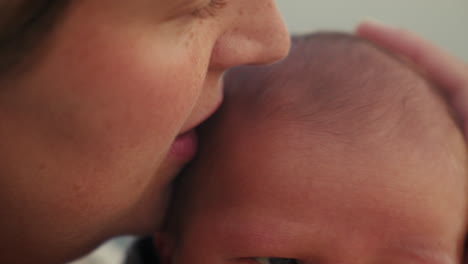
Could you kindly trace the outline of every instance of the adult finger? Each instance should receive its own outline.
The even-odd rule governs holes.
[[[388,26],[374,22],[366,21],[359,25],[356,32],[359,36],[363,37],[390,51],[404,56],[426,73],[428,78],[447,92],[452,101],[454,107],[463,120],[465,135],[468,136],[468,66],[462,62],[433,44],[406,30]]]

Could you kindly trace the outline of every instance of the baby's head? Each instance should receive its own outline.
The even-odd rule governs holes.
[[[170,223],[161,239],[160,248],[165,263],[219,264],[226,263],[252,264],[321,263],[455,264],[461,261],[465,237],[467,204],[466,153],[462,136],[442,97],[434,92],[430,85],[402,62],[365,42],[350,36],[330,33],[295,38],[290,56],[281,63],[269,66],[238,68],[226,76],[226,101],[218,114],[207,123],[202,132],[204,142],[198,159],[182,177],[172,209]]]

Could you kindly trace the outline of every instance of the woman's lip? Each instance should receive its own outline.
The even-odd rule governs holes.
[[[211,108],[211,111],[194,127],[197,127],[198,126],[211,117],[220,107],[223,101],[222,97],[221,100],[220,99],[212,110]]]
[[[218,102],[216,102],[211,110],[207,112],[206,116],[205,116],[201,119],[188,127],[188,128],[183,130],[179,135],[185,134],[186,132],[196,128],[197,127],[213,115],[220,107],[223,101],[223,76],[218,82],[218,89],[221,93],[220,98],[218,98]]]
[[[219,100],[221,101],[212,109],[207,116],[198,122],[188,130],[178,135],[174,141],[171,147],[170,151],[170,155],[181,161],[185,163],[193,159],[197,151],[198,145],[198,137],[196,133],[195,128],[205,121],[214,114],[221,104],[223,100]]]
[[[178,135],[177,136],[172,145],[170,151],[171,156],[174,156],[181,160],[185,162],[189,162],[195,155],[197,150],[198,144],[198,138],[196,133],[195,128],[212,116],[220,107],[223,101],[223,97],[221,94],[221,97],[214,107],[208,113],[205,117],[200,120],[183,132]],[[221,92],[223,88],[223,78],[220,78],[219,83],[219,88]]]
[[[176,138],[171,146],[170,152],[170,156],[174,157],[179,160],[185,163],[191,160],[195,156],[198,144],[198,140],[197,135],[194,129],[192,129],[176,137]]]

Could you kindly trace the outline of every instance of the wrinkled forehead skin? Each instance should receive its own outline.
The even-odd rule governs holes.
[[[187,180],[192,191],[186,191],[190,199],[184,229],[184,245],[195,243],[202,245],[201,251],[208,256],[222,255],[259,256],[272,256],[346,263],[457,263],[461,256],[465,233],[466,211],[466,181],[461,172],[447,165],[442,156],[447,153],[432,153],[429,148],[413,144],[347,144],[322,135],[315,135],[297,127],[291,127],[273,120],[264,120],[260,123],[247,118],[227,103],[218,116],[206,129],[204,147]],[[191,263],[198,263],[195,255]]]

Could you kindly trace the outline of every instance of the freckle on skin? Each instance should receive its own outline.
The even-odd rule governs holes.
[[[106,130],[108,131],[112,131],[114,126],[113,125],[113,124],[109,122],[105,122],[105,124],[104,125]]]
[[[41,163],[39,166],[38,170],[40,171],[44,171],[46,166],[45,165],[44,163]]]
[[[73,189],[75,193],[80,193],[83,188],[80,184],[74,183],[73,185]]]
[[[193,41],[195,37],[195,35],[193,31],[190,31],[188,38],[184,41],[184,45],[187,49],[189,47],[191,42],[193,42]]]

